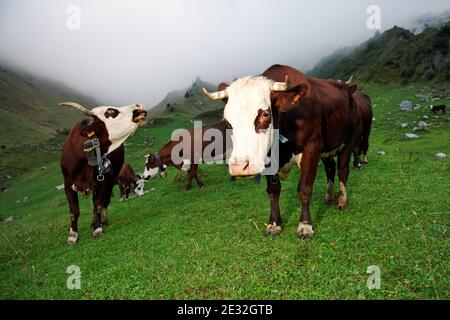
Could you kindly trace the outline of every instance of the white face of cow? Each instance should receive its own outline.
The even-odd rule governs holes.
[[[233,146],[229,162],[229,170],[231,175],[236,176],[242,176],[258,174],[264,170],[265,166],[265,160],[272,143],[273,137],[273,125],[271,120],[266,129],[260,130],[256,130],[255,120],[263,113],[271,117],[271,106],[270,95],[273,85],[273,81],[261,76],[255,77],[247,77],[236,80],[226,89],[228,100],[224,110],[224,118],[228,121],[232,128],[232,137]]]
[[[134,192],[137,196],[143,196],[144,194],[144,181],[143,179],[140,179],[137,181],[136,188],[133,190]]]
[[[91,110],[92,113],[105,123],[108,133],[108,137],[112,144],[109,148],[107,154],[113,151],[117,148],[131,135],[135,132],[138,127],[144,124],[147,113],[143,106],[139,104],[127,105],[129,106],[117,107],[105,106],[97,107]]]

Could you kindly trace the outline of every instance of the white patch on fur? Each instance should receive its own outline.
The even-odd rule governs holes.
[[[134,188],[134,193],[138,196],[143,196],[144,194],[144,181],[143,179],[139,179],[137,183],[137,185],[135,189]]]
[[[297,234],[299,236],[307,237],[311,237],[314,236],[315,232],[313,230],[312,225],[308,224],[300,223],[298,227]]]
[[[289,162],[286,164],[279,170],[278,175],[281,180],[285,180],[287,179],[290,172],[295,165],[297,165],[300,170],[301,166],[302,153],[300,153],[296,155],[292,155],[292,156]]]
[[[266,231],[265,231],[267,235],[271,234],[273,235],[277,235],[282,232],[282,227],[277,225],[275,222],[273,222],[267,226]]]
[[[342,209],[343,208],[344,208],[347,202],[347,195],[345,183],[341,182],[339,184],[339,189],[340,191],[338,201],[338,208]]]
[[[69,232],[69,236],[67,240],[67,243],[71,245],[76,243],[78,238],[78,233],[73,231],[72,228],[71,228]]]
[[[113,151],[119,147],[128,137],[134,133],[139,126],[139,124],[132,121],[133,115],[133,111],[138,109],[134,103],[133,105],[123,106],[124,107],[103,106],[97,107],[91,110],[97,117],[105,123],[108,133],[108,137],[112,144],[109,148],[107,154],[111,153]],[[106,118],[104,114],[108,108],[113,108],[118,110],[119,114],[114,118],[112,117]]]
[[[232,136],[233,147],[231,152],[230,159],[231,164],[244,164],[248,159],[251,172],[248,174],[257,174],[262,172],[265,167],[265,159],[272,143],[273,137],[273,124],[271,123],[268,129],[256,134],[254,122],[258,114],[259,109],[266,110],[270,110],[271,105],[270,94],[273,81],[262,76],[255,76],[253,77],[246,77],[236,80],[226,89],[228,96],[228,101],[224,110],[224,118],[229,122],[233,129]]]
[[[144,179],[154,178],[158,173],[158,167],[147,169],[147,167],[146,167],[143,175],[144,177]]]
[[[188,171],[190,169],[191,161],[188,159],[183,159],[183,164],[181,168],[182,171]]]
[[[93,231],[93,235],[94,237],[98,237],[102,235],[103,234],[103,230],[102,227],[100,227],[98,228]]]

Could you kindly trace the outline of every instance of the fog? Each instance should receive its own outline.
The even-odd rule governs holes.
[[[0,63],[12,64],[35,74],[59,81],[96,99],[99,104],[118,105],[140,102],[151,108],[166,95],[168,91],[188,87],[196,76],[214,83],[242,76],[261,73],[269,66],[276,63],[287,64],[306,72],[323,57],[342,47],[358,44],[375,34],[365,25],[369,15],[365,12],[370,4],[378,5],[381,10],[381,32],[395,25],[407,25],[413,18],[428,13],[438,13],[450,8],[449,0],[379,0],[306,1],[294,0],[167,0],[162,1],[60,0],[0,0]],[[67,12],[71,4],[80,9],[79,29],[70,29],[74,11]]]

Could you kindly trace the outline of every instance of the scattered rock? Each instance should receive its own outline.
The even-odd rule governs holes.
[[[428,125],[427,123],[423,121],[419,121],[416,126],[416,127],[413,128],[413,131],[423,131],[427,129]]]
[[[0,219],[1,222],[5,223],[12,222],[14,219],[14,217],[12,216],[5,217],[1,216]]]
[[[417,104],[414,106],[414,110],[418,110],[421,109],[421,105]]]
[[[372,121],[375,121],[377,119],[374,117],[373,116]]]
[[[420,137],[416,134],[410,133],[406,133],[408,134],[404,134],[403,137],[405,139],[416,139]]]
[[[40,169],[45,170],[48,168],[45,166],[44,166]]]
[[[57,191],[58,189],[58,191],[64,189],[64,184],[61,184],[55,187]]]
[[[425,119],[429,119],[429,116],[425,115],[422,117]]]
[[[0,191],[1,189],[1,192],[6,192],[7,191],[7,187],[1,187]]]
[[[435,154],[435,157],[438,158],[443,159],[447,158],[447,154],[443,153],[440,152],[440,153]]]
[[[10,180],[13,178],[9,175],[6,175],[5,177]]]
[[[411,111],[413,108],[413,103],[411,101],[405,100],[400,103],[400,110],[403,111]]]
[[[386,155],[385,151],[381,150],[377,152],[377,155],[382,156]]]
[[[409,125],[406,123],[401,123],[400,126],[403,130],[405,128]]]

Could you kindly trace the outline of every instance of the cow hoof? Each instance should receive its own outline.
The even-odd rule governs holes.
[[[362,160],[363,165],[364,164],[368,164],[369,160],[367,155],[365,155]]]
[[[337,202],[337,206],[338,210],[343,210],[347,204],[347,199],[342,199],[344,198],[339,197]]]
[[[78,233],[73,231],[74,230],[70,229],[69,236],[67,240],[67,242],[70,246],[71,245],[75,244],[78,240]]]
[[[325,201],[326,205],[330,205],[334,204],[335,201],[334,192],[331,194],[327,193],[325,197]]]
[[[200,188],[198,189],[203,189],[204,187],[204,185],[202,184],[198,186]]]
[[[275,236],[279,235],[282,231],[282,227],[277,225],[278,224],[272,223],[274,224],[269,224],[265,230],[264,233],[265,236],[269,236],[270,235]]]
[[[297,232],[297,236],[301,238],[309,238],[313,237],[315,233],[313,230],[312,226],[313,225],[300,223]]]
[[[185,190],[191,190],[192,188],[192,186],[186,186]]]
[[[93,231],[93,236],[96,237],[101,237],[99,236],[103,235],[103,228],[101,227],[98,228]]]

